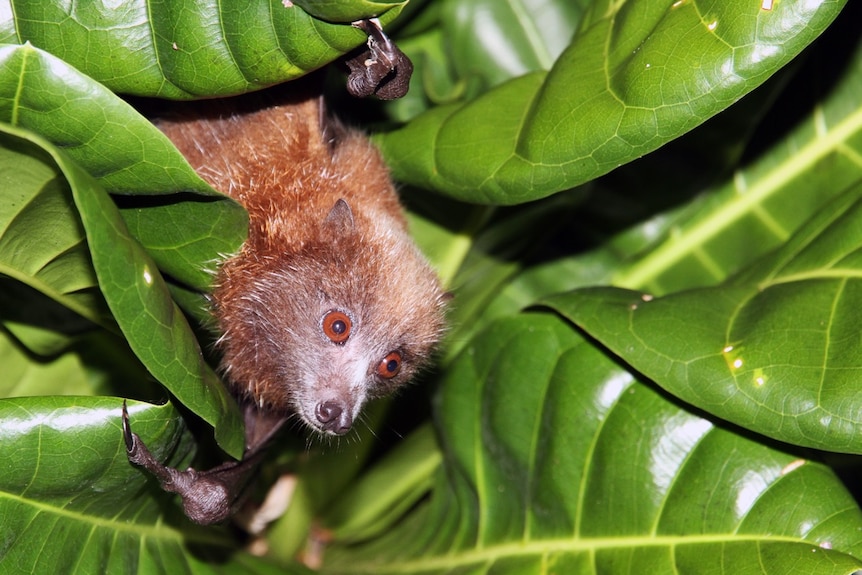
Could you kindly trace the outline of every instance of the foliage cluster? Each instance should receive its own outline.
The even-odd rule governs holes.
[[[841,0],[523,0],[303,1],[73,3],[8,1],[0,11],[0,384],[0,572],[306,573],[298,554],[330,573],[852,573],[862,568],[862,509],[853,489],[862,446],[862,402],[854,384],[862,367],[862,92],[861,8]],[[205,300],[214,261],[244,241],[244,210],[200,181],[166,139],[118,93],[157,102],[237,94],[293,79],[333,61],[365,41],[349,21],[377,14],[416,66],[409,96],[397,102],[344,102],[334,84],[332,102],[349,121],[366,123],[402,185],[414,235],[455,295],[451,331],[436,370],[403,395],[371,407],[362,430],[340,443],[286,437],[264,467],[265,480],[288,471],[296,480],[290,507],[265,535],[269,552],[255,558],[232,529],[188,526],[171,500],[126,460],[120,428],[121,397],[129,398],[133,426],[159,457],[176,466],[205,464],[215,445],[234,457],[243,449],[239,414],[207,357]]]

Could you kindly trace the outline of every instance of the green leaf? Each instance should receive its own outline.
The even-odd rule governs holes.
[[[548,70],[567,45],[573,34],[588,2],[519,0],[515,2],[445,0],[431,4],[432,8],[423,11],[403,29],[396,30],[396,39],[401,50],[411,58],[414,68],[410,91],[405,97],[386,104],[387,113],[394,121],[405,122],[429,108],[429,104],[451,103],[461,98],[474,96],[504,81],[533,71]],[[408,20],[412,11],[418,11],[414,1],[408,5]]]
[[[22,350],[8,334],[0,329],[0,363],[3,367],[3,377],[0,381],[0,397],[31,396],[60,394],[75,395],[87,395],[93,392],[86,370],[79,357],[74,354],[64,354],[53,360],[35,360]]]
[[[0,121],[23,127],[38,133],[62,149],[112,193],[155,195],[181,191],[212,196],[218,195],[195,174],[165,136],[147,120],[126,103],[101,84],[54,56],[29,44],[21,45],[0,45]]]
[[[1,317],[5,326],[37,354],[48,355],[59,351],[71,342],[69,338],[99,325],[112,328],[113,324],[98,288],[80,221],[75,211],[72,198],[64,178],[47,154],[39,146],[0,131],[0,187],[3,191],[4,202],[0,202],[0,273],[4,279],[0,283]],[[50,231],[34,233],[45,228],[45,222],[51,222]]]
[[[114,317],[135,353],[153,374],[184,404],[216,428],[216,436],[221,446],[229,453],[237,457],[242,454],[244,443],[241,431],[242,426],[238,408],[212,370],[205,362],[196,339],[185,318],[171,298],[156,265],[128,232],[117,208],[99,184],[65,155],[38,136],[8,126],[2,129],[7,138],[19,140],[24,146],[39,146],[61,171],[68,184],[80,215],[99,285]]]
[[[298,6],[278,1],[258,0],[227,5],[216,2],[132,2],[110,7],[101,2],[70,6],[65,2],[50,0],[37,2],[9,2],[0,13],[0,43],[19,44],[29,42],[51,53],[115,91],[129,94],[175,98],[237,94],[297,78],[328,63],[366,40],[366,35],[347,24],[332,24],[315,19]],[[364,17],[381,15],[384,24],[392,20],[400,10],[401,2],[372,2],[357,0],[329,4],[309,0],[308,4],[324,6],[321,14],[347,14]]]
[[[138,199],[122,198],[123,214],[136,237],[147,247],[161,268],[179,281],[200,290],[209,289],[214,258],[219,255],[233,253],[245,238],[247,223],[245,211],[232,200],[218,193],[201,180],[167,138],[147,120],[103,86],[50,55],[29,45],[0,47],[0,120],[37,132],[59,147],[92,175],[111,193],[147,197]],[[165,221],[182,221],[183,225],[167,228]]]
[[[433,430],[429,424],[417,430],[403,440],[355,484],[332,504],[322,522],[336,539],[343,543],[369,539],[391,529],[406,511],[410,510],[425,494],[430,486],[433,473],[441,464],[441,455],[436,443]]]
[[[639,293],[611,288],[596,288],[572,292],[546,301],[638,370],[681,399],[746,428],[789,443],[840,452],[862,453],[862,414],[858,402],[858,379],[862,371],[858,353],[862,339],[857,328],[860,321],[860,247],[862,243],[862,185],[831,203],[799,231],[786,245],[719,287],[688,291],[654,299]]]
[[[837,32],[811,52],[809,61],[799,71],[799,78],[788,85],[787,92],[805,106],[795,124],[767,151],[710,192],[702,203],[689,205],[668,227],[667,232],[646,252],[629,264],[619,268],[609,281],[615,285],[662,294],[686,288],[714,285],[787,240],[807,218],[830,200],[862,182],[859,166],[862,147],[862,46],[848,52]],[[835,50],[841,50],[843,74],[826,88],[811,85],[811,77],[820,75],[823,59],[831,57]],[[771,121],[781,121],[790,112],[779,113]]]
[[[168,573],[179,559],[187,573],[221,573],[211,560],[217,556],[222,568],[238,573],[285,573],[240,552],[225,532],[193,526],[175,512],[164,496],[154,497],[154,486],[145,474],[127,461],[121,427],[121,398],[46,397],[0,400],[0,450],[5,456],[0,482],[0,538],[4,543],[0,552],[0,570],[4,573]],[[171,405],[160,406],[129,402],[131,425],[157,457],[173,465],[187,464],[193,443],[179,415]],[[306,573],[298,568],[288,572]]]
[[[455,102],[464,94],[464,84],[455,78],[445,53],[446,39],[439,28],[433,28],[418,35],[398,40],[398,46],[412,61],[414,69],[407,94],[401,98],[385,103],[385,112],[394,122],[405,123],[428,109],[434,104],[445,104]]]
[[[474,220],[462,233],[459,243],[470,249],[463,254],[461,266],[454,281],[455,299],[448,318],[452,326],[446,358],[454,356],[471,336],[485,327],[490,320],[519,311],[521,306],[493,306],[509,282],[516,281],[523,269],[525,260],[557,230],[564,229],[578,209],[585,196],[577,190],[528,205],[516,208],[473,208]]]
[[[133,202],[123,202],[120,213],[131,234],[144,246],[161,271],[173,279],[201,292],[209,292],[220,260],[237,252],[241,243],[247,235],[248,221],[246,211],[233,201],[183,194],[176,194],[160,202],[147,197],[143,207],[136,207]]]
[[[858,453],[861,445],[854,436],[862,419],[855,410],[854,339],[838,340],[828,332],[842,330],[841,321],[853,323],[858,318],[852,307],[833,322],[833,306],[853,291],[831,298],[829,286],[796,281],[779,286],[761,274],[777,272],[775,255],[752,264],[749,271],[716,288],[643,303],[640,294],[603,289],[578,292],[551,300],[552,304],[623,358],[672,393],[702,409],[760,433],[792,443]],[[812,53],[810,63],[800,70],[800,82],[788,85],[789,93],[806,103],[798,123],[756,162],[741,170],[699,204],[690,204],[655,246],[604,281],[647,291],[650,295],[671,293],[688,287],[714,285],[787,240],[811,213],[834,196],[844,194],[821,216],[839,221],[854,218],[862,180],[858,162],[862,121],[859,85],[862,80],[862,49],[844,52],[843,72],[822,96],[820,86],[806,92],[812,74],[819,74],[823,59],[844,45],[834,37]],[[826,250],[839,259],[843,243],[855,244],[855,233],[841,224],[832,233],[845,233]],[[819,232],[816,219],[779,253],[792,254],[793,246]],[[841,369],[832,369],[833,361],[847,355]],[[811,264],[822,271],[832,263]]]
[[[575,573],[850,573],[862,567],[858,531],[862,526],[862,513],[832,471],[824,465],[744,437],[680,408],[662,392],[638,381],[559,318],[551,314],[527,314],[497,322],[470,343],[445,376],[435,410],[444,457],[444,471],[437,474],[429,501],[381,538],[364,546],[330,549],[326,573],[509,573],[544,572]]]
[[[703,3],[687,1],[672,3],[595,2],[574,39],[548,72],[533,72],[499,86],[463,105],[434,108],[401,129],[377,138],[396,176],[407,183],[433,188],[467,201],[500,204],[525,202],[581,184],[662,146],[729,106],[764,81],[811,43],[838,14],[845,2],[789,0],[776,3],[771,10],[763,10],[760,3],[741,0]]]
[[[447,0],[442,3],[441,26],[453,67],[458,77],[477,88],[485,89],[529,72],[548,70],[567,47],[589,3],[585,0],[570,1],[520,0],[513,2],[501,2],[493,0],[475,0],[468,2],[456,0]]]
[[[299,6],[306,12],[315,17],[326,21],[348,23],[365,18],[378,16],[394,9],[400,10],[408,1],[405,0],[383,2],[370,0],[294,0],[295,4]]]

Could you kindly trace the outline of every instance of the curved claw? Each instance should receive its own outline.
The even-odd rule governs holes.
[[[130,426],[126,399],[123,400],[122,415],[122,425],[123,433],[127,454],[133,450],[134,444],[134,440]]]
[[[253,447],[242,461],[228,462],[210,470],[200,471],[191,468],[183,471],[164,465],[155,458],[137,434],[132,432],[126,403],[124,400],[122,414],[122,425],[128,460],[133,464],[142,467],[157,479],[164,491],[176,493],[181,496],[185,514],[193,521],[200,524],[220,523],[230,517],[238,505],[244,489],[254,474],[262,458],[263,452],[261,448],[284,421],[283,417],[251,417],[251,429],[255,431]]]

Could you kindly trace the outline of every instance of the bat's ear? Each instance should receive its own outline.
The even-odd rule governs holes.
[[[336,238],[352,233],[355,229],[355,225],[352,211],[347,202],[343,199],[339,199],[335,204],[326,217],[324,221],[324,226],[332,231]]]

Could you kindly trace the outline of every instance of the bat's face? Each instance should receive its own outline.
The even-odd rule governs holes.
[[[355,306],[343,305],[324,294],[320,294],[318,325],[308,325],[310,334],[301,356],[291,358],[300,385],[291,387],[290,392],[293,408],[309,426],[324,433],[341,435],[349,431],[367,399],[387,395],[411,379],[431,354],[440,332],[438,320],[419,317],[423,314],[439,315],[432,300],[429,305],[412,306],[408,311],[377,301],[377,305]]]
[[[351,429],[368,399],[389,394],[413,377],[430,357],[443,332],[443,314],[446,298],[436,276],[410,241],[392,232],[370,246],[363,242],[339,242],[323,246],[309,246],[305,253],[292,255],[263,271],[256,272],[253,289],[243,295],[243,307],[233,312],[220,346],[224,352],[223,366],[234,384],[263,407],[296,414],[310,427],[324,434],[344,435]]]
[[[296,300],[304,312],[301,316],[293,315],[292,326],[282,326],[283,333],[290,333],[290,352],[282,354],[279,384],[287,393],[292,409],[311,427],[323,433],[341,435],[350,431],[367,399],[388,395],[411,379],[428,360],[442,333],[444,297],[439,288],[436,277],[422,260],[409,264],[408,268],[392,275],[392,264],[387,264],[365,253],[361,261],[354,261],[343,270],[344,259],[336,266],[317,270],[317,282],[312,290],[303,292],[304,297]],[[399,266],[404,267],[404,258],[408,255],[415,259],[417,254],[401,254]]]

